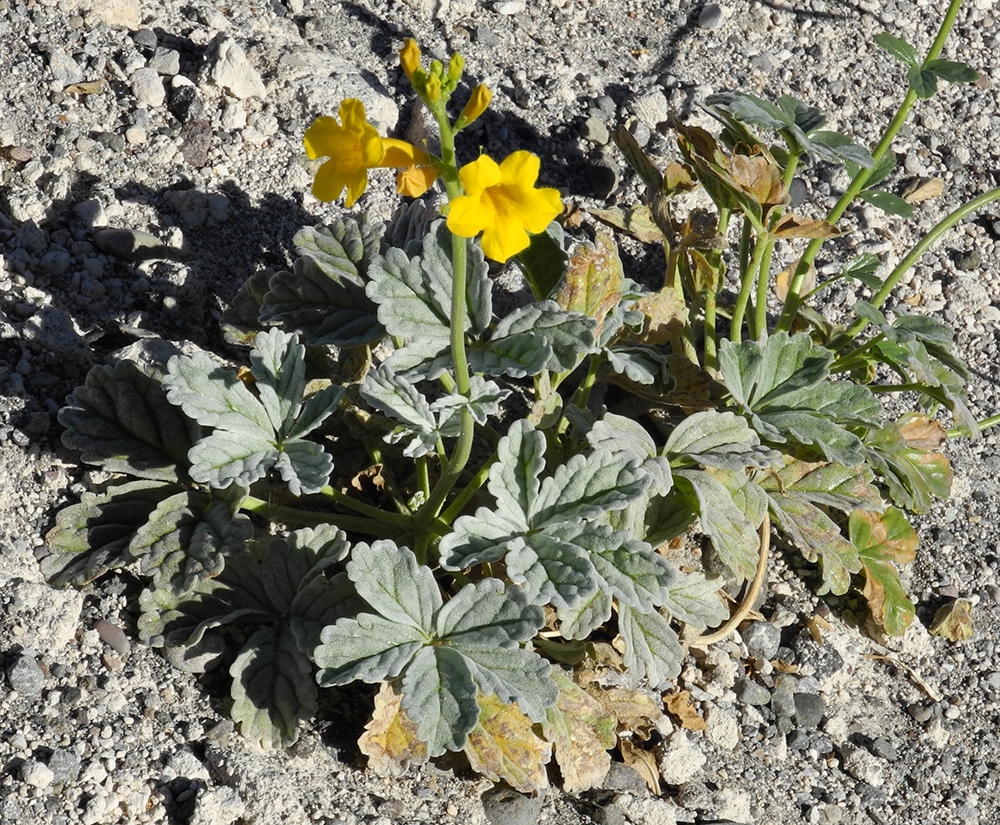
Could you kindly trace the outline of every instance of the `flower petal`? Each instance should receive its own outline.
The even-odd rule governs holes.
[[[466,196],[460,196],[451,201],[447,218],[448,229],[453,233],[461,237],[474,237],[497,220],[490,202],[484,203],[480,197]]]
[[[345,131],[335,118],[328,116],[323,116],[318,118],[306,129],[303,140],[305,150],[309,159],[314,160],[321,157],[329,157],[337,153],[345,138]]]
[[[563,206],[558,190],[550,188],[530,190],[530,198],[522,201],[519,216],[520,221],[525,229],[532,234],[542,233],[556,217],[562,212]]]
[[[537,179],[540,168],[540,160],[537,155],[523,150],[514,152],[504,159],[500,166],[502,182],[507,185],[513,185],[529,187],[533,187]]]
[[[459,171],[459,177],[466,194],[472,196],[477,196],[489,187],[498,185],[502,182],[500,168],[493,159],[486,155],[481,155],[478,159],[462,167]]]
[[[528,247],[530,243],[530,237],[518,222],[501,220],[496,222],[484,231],[482,239],[482,246],[484,254],[491,259],[501,263],[506,263],[509,258]]]
[[[347,184],[347,178],[333,161],[327,161],[321,165],[314,178],[312,188],[313,195],[320,201],[331,202],[338,199]]]

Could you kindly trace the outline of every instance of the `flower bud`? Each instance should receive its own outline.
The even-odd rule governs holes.
[[[420,66],[421,53],[415,39],[411,38],[406,38],[403,47],[400,51],[400,64],[406,76],[412,83],[414,72],[418,70]]]
[[[426,78],[424,95],[428,103],[434,103],[440,100],[442,96],[442,86],[440,74],[432,72]]]
[[[461,78],[464,67],[464,58],[456,52],[451,58],[449,62],[448,73],[448,80],[454,88]]]
[[[485,84],[479,84],[472,92],[456,124],[457,129],[464,128],[473,122],[484,112],[491,102],[492,96],[491,90]]]

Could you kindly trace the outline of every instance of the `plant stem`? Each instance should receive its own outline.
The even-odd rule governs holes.
[[[753,336],[756,341],[767,337],[767,294],[769,285],[770,265],[774,244],[774,238],[768,237],[760,243],[764,248],[761,258],[760,268],[757,277],[757,286],[755,300],[755,327],[753,331]]]
[[[947,216],[928,232],[913,248],[886,279],[878,292],[872,299],[870,303],[877,308],[881,307],[904,275],[941,236],[963,218],[994,201],[1000,200],[1000,188],[996,188],[962,205]],[[848,339],[856,337],[868,324],[867,320],[859,317],[843,335]]]
[[[977,422],[977,427],[980,433],[988,429],[1000,425],[1000,415],[995,415],[981,420]],[[953,429],[947,431],[948,438],[956,438],[968,435],[963,429]]]
[[[400,531],[387,519],[383,518],[379,520],[338,514],[325,511],[320,512],[303,510],[295,507],[274,504],[249,495],[241,504],[241,509],[250,512],[263,514],[270,519],[291,524],[310,526],[316,526],[324,524],[332,524],[347,531],[388,538],[396,536]],[[390,513],[386,514],[379,511],[380,515],[395,515]]]
[[[402,527],[409,527],[411,523],[411,517],[407,515],[394,513],[357,501],[328,485],[320,490],[321,494],[331,499],[336,503],[346,508],[372,518]]]
[[[835,225],[849,206],[864,188],[873,171],[879,166],[879,162],[889,149],[908,117],[918,98],[914,90],[909,88],[899,108],[872,154],[874,164],[868,169],[861,169],[827,216],[828,221]],[[823,239],[814,239],[809,244],[799,261],[791,281],[783,310],[775,330],[789,331],[802,300],[800,294],[805,276],[823,244]],[[962,0],[950,0],[949,6],[933,43],[922,65],[938,57],[949,34],[961,5]]]
[[[730,333],[730,339],[735,343],[739,343],[742,339],[742,330],[743,322],[752,289],[755,282],[755,275],[759,275],[762,259],[766,251],[767,243],[762,239],[756,239],[748,267],[741,274],[741,284],[733,314]]]

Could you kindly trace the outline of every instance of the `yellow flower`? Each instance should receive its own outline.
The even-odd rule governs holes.
[[[424,95],[428,103],[434,103],[440,100],[442,96],[442,86],[440,73],[432,71],[426,78]]]
[[[456,130],[464,128],[477,119],[485,110],[490,104],[492,97],[492,91],[486,86],[480,83],[472,92],[455,125]]]
[[[518,151],[511,154],[499,165],[486,155],[460,169],[459,177],[466,193],[451,202],[447,223],[449,230],[461,237],[473,237],[482,231],[482,246],[485,256],[502,263],[529,246],[529,233],[538,234],[562,211],[562,202],[557,190],[550,188],[535,189],[540,163],[538,156],[526,151]]]
[[[404,45],[400,52],[400,63],[403,71],[412,84],[414,72],[420,67],[421,52],[415,39],[407,37],[404,41]]]
[[[380,165],[400,169],[397,175],[397,193],[412,197],[419,197],[424,194],[438,176],[438,170],[433,164],[430,157],[426,152],[407,142],[388,138],[382,140],[386,152]]]
[[[304,146],[309,159],[328,158],[318,170],[313,181],[312,192],[320,201],[335,201],[347,187],[346,207],[350,208],[366,189],[368,169],[381,165],[385,151],[382,140],[374,126],[366,121],[363,103],[356,99],[346,99],[341,103],[339,111],[341,124],[335,118],[327,116],[318,118],[304,133]]]

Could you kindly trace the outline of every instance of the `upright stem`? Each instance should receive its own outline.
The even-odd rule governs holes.
[[[910,88],[879,143],[872,154],[874,162],[870,169],[861,169],[827,216],[827,220],[835,225],[849,206],[862,190],[881,159],[889,149],[909,115],[918,98],[914,90]],[[798,264],[790,285],[785,304],[775,329],[789,331],[802,301],[801,292],[805,276],[823,244],[823,239],[814,239],[807,247]],[[922,65],[938,57],[957,16],[962,0],[950,0],[949,6],[933,43]]]

